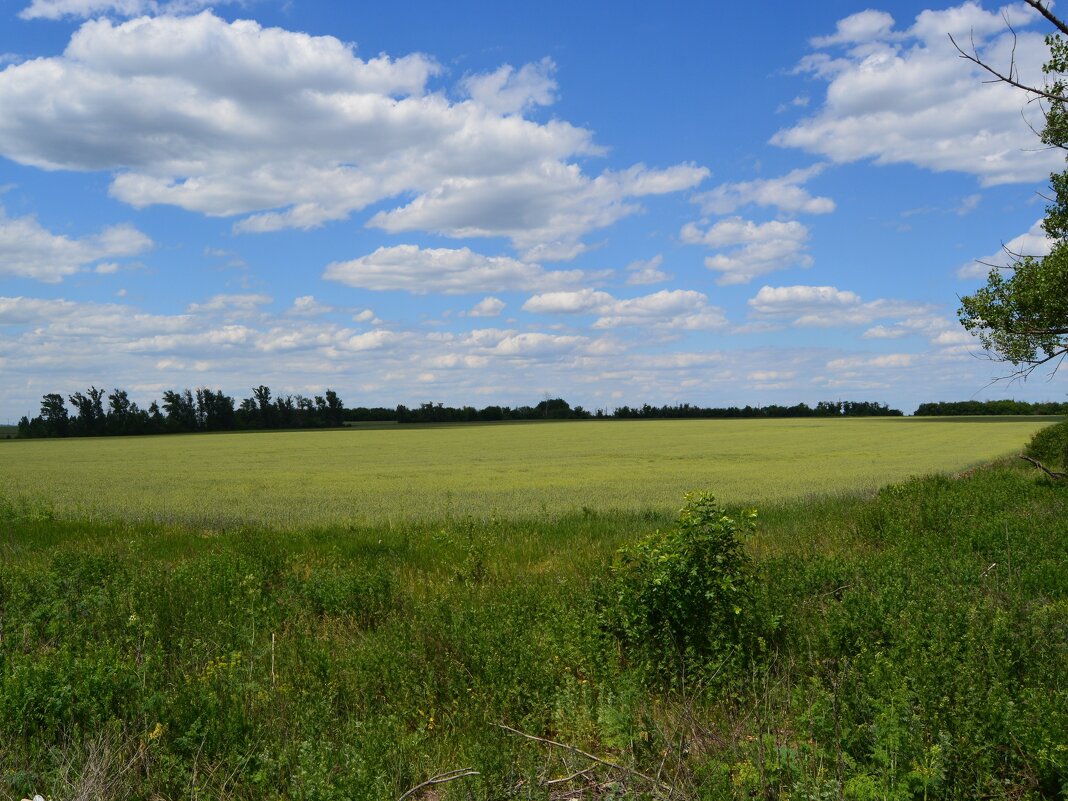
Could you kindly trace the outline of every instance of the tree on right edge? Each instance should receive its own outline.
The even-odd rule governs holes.
[[[1054,374],[1068,353],[1068,170],[1050,175],[1050,184],[1053,195],[1042,225],[1053,245],[1049,254],[1040,258],[1010,254],[1017,260],[1008,268],[991,267],[986,286],[962,298],[958,315],[964,327],[978,336],[984,348],[998,360],[1014,364],[1013,377],[1025,377],[1041,365],[1052,363]],[[1007,72],[999,71],[983,60],[975,50],[968,52],[952,41],[962,57],[980,66],[998,80],[1017,87],[1045,105],[1045,127],[1037,135],[1046,146],[1068,150],[1068,40],[1068,25],[1050,11],[1048,1],[1024,0],[1056,28],[1056,32],[1045,37],[1051,56],[1043,68],[1047,82],[1041,87],[1021,83],[1011,61]]]

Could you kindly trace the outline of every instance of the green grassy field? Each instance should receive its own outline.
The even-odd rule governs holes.
[[[830,493],[854,493],[914,475],[957,471],[1015,451],[1048,420],[1032,418],[881,419],[726,421],[611,421],[370,429],[0,442],[0,493],[14,499],[40,499],[62,516],[176,522],[214,528],[250,523],[272,527],[355,525],[464,517],[546,518],[580,510],[670,513],[687,490],[710,489],[727,502],[761,504]]]
[[[742,544],[753,560],[724,602],[719,581],[706,588],[735,627],[712,626],[703,612],[681,620],[692,649],[625,636],[618,624],[624,612],[657,631],[661,611],[704,601],[690,591],[720,552],[703,553],[698,532],[683,550],[656,552],[627,572],[615,551],[673,523],[667,515],[573,514],[542,522],[440,519],[436,523],[206,532],[181,526],[48,518],[29,508],[0,503],[0,798],[174,801],[178,799],[324,801],[399,799],[409,789],[447,771],[471,768],[464,778],[408,796],[421,801],[471,801],[642,798],[681,801],[781,799],[1037,801],[1064,797],[1068,786],[1068,493],[1016,459],[954,479],[938,476],[888,486],[875,494],[781,502]],[[526,739],[502,726],[566,746]]]

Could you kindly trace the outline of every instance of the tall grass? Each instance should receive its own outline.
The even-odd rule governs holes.
[[[890,485],[876,495],[780,503],[769,511],[746,546],[756,571],[746,612],[752,644],[731,658],[666,655],[656,671],[605,623],[617,548],[672,525],[672,515],[581,512],[503,520],[487,516],[296,529],[240,527],[219,531],[186,526],[60,519],[47,506],[7,501],[0,517],[0,796],[53,798],[390,799],[442,772],[468,767],[478,772],[416,797],[468,799],[598,797],[747,798],[1055,798],[1068,790],[1068,496],[1064,488],[1014,465],[1000,464],[954,479],[936,476]]]

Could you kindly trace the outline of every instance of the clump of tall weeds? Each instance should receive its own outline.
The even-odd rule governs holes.
[[[1040,430],[1033,436],[1025,450],[1025,455],[1040,461],[1048,467],[1055,468],[1068,469],[1068,420]]]
[[[672,671],[673,667],[722,661],[738,651],[752,627],[751,612],[753,598],[754,566],[745,549],[745,539],[755,528],[756,511],[745,511],[738,520],[727,513],[710,492],[688,493],[674,528],[656,532],[620,549],[611,568],[602,617],[608,627],[636,660],[657,672]]]

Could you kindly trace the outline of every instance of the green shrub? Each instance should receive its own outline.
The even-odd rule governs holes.
[[[656,667],[664,667],[678,657],[703,660],[724,656],[741,644],[752,599],[753,565],[745,551],[743,537],[754,529],[755,511],[745,512],[740,522],[727,515],[710,492],[688,493],[675,529],[659,531],[619,550],[611,571],[609,595],[603,617],[609,628],[628,646]]]
[[[1042,462],[1048,467],[1068,467],[1068,420],[1042,429],[1035,433],[1025,450],[1025,454]]]
[[[317,616],[343,615],[351,617],[362,626],[369,628],[381,622],[396,606],[394,582],[384,568],[362,568],[357,565],[334,566],[322,565],[309,572],[308,577],[294,579],[295,591]]]

